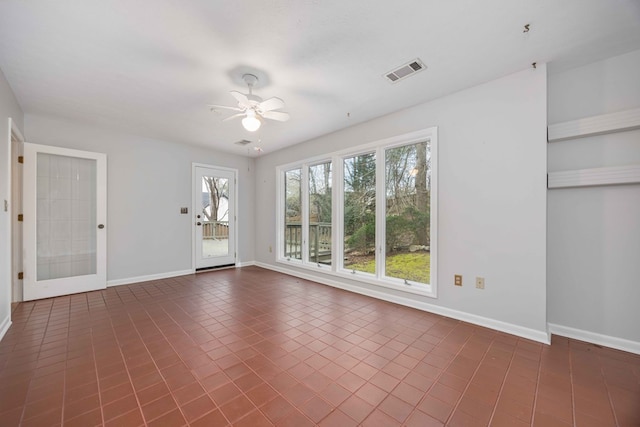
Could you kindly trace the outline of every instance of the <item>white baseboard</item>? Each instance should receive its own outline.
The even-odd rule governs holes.
[[[2,339],[8,330],[12,323],[11,320],[11,313],[9,313],[6,318],[1,321],[3,322],[0,322],[0,340],[2,340]]]
[[[597,333],[560,325],[550,323],[548,326],[551,334],[565,337],[587,342],[620,350],[636,354],[640,354],[640,342],[633,341]]]
[[[546,344],[550,344],[550,335],[544,331],[540,331],[468,313],[432,304],[416,301],[412,299],[389,294],[385,292],[375,290],[359,286],[355,286],[335,280],[308,274],[287,268],[259,262],[255,262],[256,266],[275,271],[349,291],[409,307],[455,319],[507,333]]]
[[[121,279],[107,280],[107,287],[111,287],[149,281],[175,277],[193,274],[195,272],[189,268],[188,270],[183,270],[149,275],[133,277]]]
[[[240,262],[236,264],[236,267],[241,268],[243,267],[254,266],[256,265],[256,262],[254,261],[248,261],[244,262]]]

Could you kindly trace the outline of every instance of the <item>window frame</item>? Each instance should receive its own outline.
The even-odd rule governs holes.
[[[437,298],[438,222],[438,158],[437,127],[429,127],[421,130],[363,144],[346,149],[282,165],[276,167],[276,194],[277,198],[276,241],[276,262],[333,276],[409,293]],[[385,276],[385,266],[384,247],[386,235],[386,181],[385,177],[387,149],[429,141],[431,157],[430,218],[430,284],[413,283],[407,284],[404,280]],[[344,159],[373,152],[376,158],[376,229],[376,268],[374,274],[344,268]],[[332,249],[331,265],[310,262],[308,250],[309,230],[309,167],[326,162],[332,162]],[[284,257],[285,209],[284,191],[285,175],[287,171],[301,168],[301,189],[302,256],[301,260]]]

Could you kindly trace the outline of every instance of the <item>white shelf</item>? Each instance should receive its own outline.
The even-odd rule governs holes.
[[[630,166],[608,167],[548,173],[548,189],[611,185],[628,184],[640,183],[640,165],[634,165]]]
[[[548,142],[554,142],[583,137],[611,133],[631,130],[640,128],[640,108],[618,112],[594,116],[556,124],[548,126]]]

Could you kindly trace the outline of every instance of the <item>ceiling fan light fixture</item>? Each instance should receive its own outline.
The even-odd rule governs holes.
[[[216,104],[208,105],[212,112],[218,109],[218,108],[237,112],[237,113],[223,119],[222,122],[227,121],[242,117],[241,123],[246,131],[251,132],[255,132],[261,127],[262,121],[266,119],[283,122],[289,120],[289,114],[283,111],[277,111],[285,107],[284,101],[280,98],[274,97],[264,100],[260,96],[253,95],[252,89],[258,81],[257,76],[250,74],[244,74],[243,79],[247,85],[249,90],[248,94],[241,93],[237,91],[231,91],[230,94],[238,101],[238,106],[214,105]]]
[[[242,119],[242,124],[245,129],[246,130],[250,132],[254,132],[258,130],[259,129],[261,125],[261,121],[256,117],[255,113],[250,115],[249,111],[246,117]]]

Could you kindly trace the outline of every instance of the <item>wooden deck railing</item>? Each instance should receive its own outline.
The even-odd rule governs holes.
[[[203,239],[229,239],[229,226],[228,221],[203,221],[202,225],[203,229]]]
[[[323,223],[313,222],[309,224],[309,260],[313,262],[323,262],[331,259],[331,223]],[[298,259],[302,259],[302,225],[298,222],[291,222],[286,224],[285,235],[284,256],[289,258]]]

